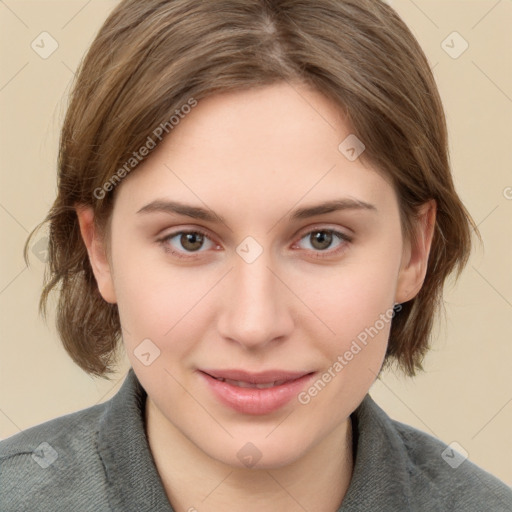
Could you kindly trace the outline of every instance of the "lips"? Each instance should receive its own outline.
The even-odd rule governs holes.
[[[245,381],[231,380],[233,379],[216,378],[216,380],[240,387],[249,388],[265,389],[280,385],[290,381],[283,380],[273,381],[266,383],[253,383]]]
[[[218,400],[238,412],[245,414],[265,414],[275,411],[287,403],[302,390],[312,377],[315,372],[292,372],[284,370],[273,370],[256,373],[252,373],[241,370],[229,369],[223,370],[205,369],[198,372]]]
[[[265,384],[264,385],[275,383],[277,385],[299,378],[311,372],[293,372],[282,370],[272,370],[255,373],[251,373],[246,371],[234,369],[226,370],[205,369],[201,371],[221,381],[227,381],[238,382],[251,385]],[[244,386],[247,387],[256,387],[254,386]]]

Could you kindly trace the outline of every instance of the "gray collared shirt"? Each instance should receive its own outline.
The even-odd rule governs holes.
[[[0,511],[90,512],[173,512],[149,449],[144,427],[145,392],[131,368],[121,388],[113,398],[106,402],[35,426],[0,442]],[[512,489],[503,482],[466,459],[462,462],[459,454],[451,450],[441,441],[417,429],[391,419],[368,394],[352,415],[355,453],[354,471],[348,491],[338,512],[400,511],[445,512],[512,512]],[[192,505],[200,512],[201,502]]]

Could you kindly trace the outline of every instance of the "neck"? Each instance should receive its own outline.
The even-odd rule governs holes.
[[[233,467],[210,457],[189,440],[164,417],[148,397],[146,401],[146,427],[149,445],[167,496],[175,512],[230,512],[237,509],[246,512],[266,511],[292,512],[310,510],[321,512],[337,512],[350,484],[354,464],[352,444],[352,423],[349,417],[339,428],[330,433],[302,457],[290,464],[273,469],[253,469]]]

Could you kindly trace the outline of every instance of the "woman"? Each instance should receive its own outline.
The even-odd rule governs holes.
[[[129,0],[121,2],[102,27],[80,68],[62,131],[57,198],[46,220],[50,227],[49,272],[42,297],[43,309],[51,290],[59,291],[58,326],[63,343],[74,361],[90,375],[109,376],[121,339],[132,366],[120,391],[112,400],[29,429],[1,443],[1,510],[237,511],[512,510],[512,490],[436,438],[389,418],[367,393],[383,368],[394,363],[409,377],[421,370],[446,276],[463,270],[471,249],[470,233],[476,226],[455,191],[450,172],[444,111],[428,62],[413,35],[388,5],[374,0],[264,1]]]

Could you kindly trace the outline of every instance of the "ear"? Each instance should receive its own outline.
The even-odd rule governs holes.
[[[395,298],[395,303],[401,303],[406,302],[414,298],[419,292],[424,282],[427,270],[428,259],[431,247],[435,225],[437,208],[436,201],[433,199],[422,205],[418,213],[419,217],[416,221],[415,231],[416,233],[416,240],[407,241],[404,245],[404,250],[402,258],[402,264],[399,273]]]
[[[105,301],[113,304],[117,302],[116,299],[110,263],[107,256],[107,252],[105,242],[98,232],[94,223],[94,214],[91,207],[82,205],[76,205],[75,208],[78,218],[82,238],[87,248],[89,259],[100,293]]]

